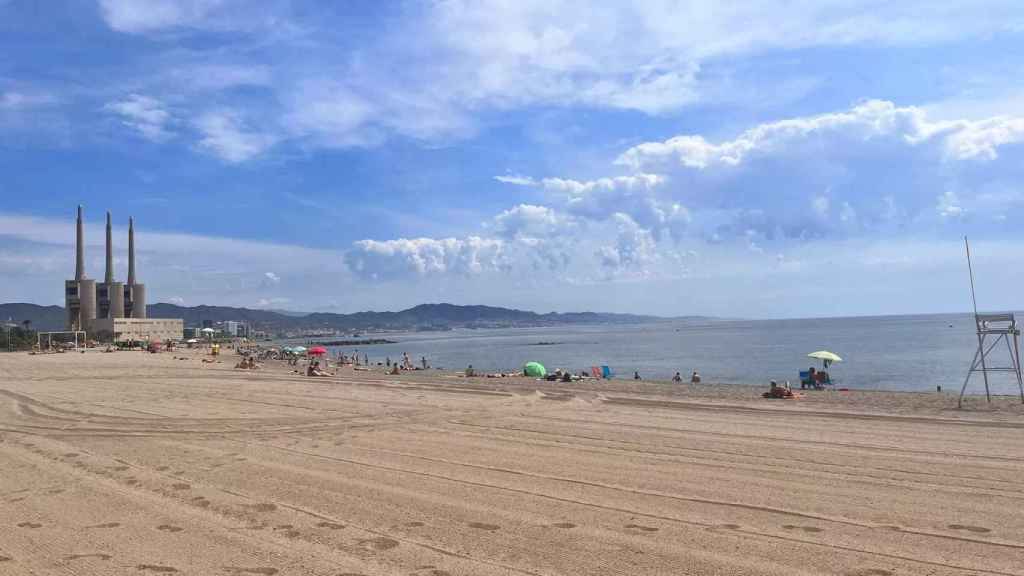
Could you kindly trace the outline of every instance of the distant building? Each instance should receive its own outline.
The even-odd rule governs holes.
[[[214,324],[212,320],[202,320],[201,323],[201,327],[204,328],[213,328]]]
[[[98,284],[85,276],[84,229],[82,214],[82,206],[78,206],[76,224],[76,268],[74,280],[65,280],[65,307],[67,315],[66,325],[68,330],[112,333],[115,341],[134,340],[182,339],[182,319],[157,319],[152,322],[139,322],[147,319],[145,285],[136,281],[134,233],[134,219],[129,217],[128,244],[128,274],[127,283],[114,281],[111,215],[107,211],[106,228],[106,266],[104,282]]]
[[[233,337],[237,337],[239,331],[240,323],[236,321],[224,321],[222,331],[226,336]]]
[[[111,319],[98,319],[94,321],[93,326],[95,331],[105,331],[111,333],[114,342],[144,341],[157,342],[164,342],[169,340],[180,341],[184,339],[183,319],[118,318]]]

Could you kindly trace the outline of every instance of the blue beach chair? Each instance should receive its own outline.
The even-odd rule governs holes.
[[[601,368],[602,378],[607,379],[611,379],[613,375],[613,374],[610,368],[606,365],[602,365]]]

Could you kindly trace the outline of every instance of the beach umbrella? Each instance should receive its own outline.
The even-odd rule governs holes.
[[[186,340],[186,343],[193,344],[198,343],[198,340],[194,338],[193,338]]]
[[[204,333],[209,333],[211,334],[215,332],[216,331],[212,328],[207,327],[200,330]]]
[[[832,362],[841,362],[842,358],[835,353],[825,350],[819,350],[806,355],[811,358],[822,360],[823,367],[827,369]]]
[[[317,356],[326,354],[327,352],[326,348],[319,346],[312,348],[308,350],[308,354]]]
[[[529,362],[524,365],[523,371],[525,375],[532,377],[536,377],[541,378],[545,377],[547,373],[545,367],[541,364],[537,362]]]
[[[291,349],[293,353],[298,354],[302,354],[307,352],[307,351],[306,347],[302,346],[296,346]]]

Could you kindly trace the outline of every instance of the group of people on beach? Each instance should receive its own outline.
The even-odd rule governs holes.
[[[701,383],[701,377],[697,371],[698,370],[693,370],[690,379],[690,384],[697,384]],[[682,383],[683,379],[680,372],[676,372],[672,379],[673,382],[678,383]],[[634,379],[639,379],[638,377]]]

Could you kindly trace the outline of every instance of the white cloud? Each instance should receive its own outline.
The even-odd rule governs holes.
[[[501,240],[471,236],[463,239],[453,238],[436,239],[430,238],[398,239],[385,241],[365,240],[357,241],[345,256],[345,262],[354,273],[363,278],[385,280],[413,276],[426,276],[442,274],[473,275],[507,268],[504,259],[504,244]]]
[[[174,304],[180,306],[184,306],[185,302],[184,298],[177,296],[173,296],[175,297],[170,297],[165,300],[169,303]]]
[[[265,272],[264,275],[269,281],[276,284],[280,282],[281,278],[276,274],[272,272]]]
[[[504,175],[494,176],[494,179],[500,182],[514,185],[532,187],[537,185],[537,182],[531,177],[519,175],[513,175]]]
[[[170,27],[201,23],[219,3],[215,0],[100,0],[103,17],[112,28],[118,31],[136,33]]]
[[[262,308],[275,307],[289,304],[292,300],[286,297],[272,297],[268,298],[261,298],[257,300],[255,306],[258,308]]]
[[[248,3],[235,0],[101,0],[101,15],[112,29],[133,34],[231,31],[236,37],[219,37],[225,44],[196,58],[194,53],[170,50],[158,62],[163,73],[155,75],[165,87],[168,76],[178,80],[170,89],[230,90],[240,86],[259,86],[260,94],[247,94],[247,105],[258,110],[274,140],[293,140],[303,146],[341,148],[375,145],[395,134],[429,143],[471,137],[489,112],[540,106],[636,110],[651,115],[673,113],[695,103],[718,102],[736,86],[716,86],[719,75],[704,72],[725,59],[780,50],[856,44],[920,44],[1020,30],[1022,17],[1015,2],[995,0],[980,11],[962,2],[937,7],[922,0],[874,6],[870,11],[845,0],[818,2],[803,0],[783,12],[772,2],[747,2],[722,11],[703,1],[593,4],[576,0],[467,0],[404,5],[390,14],[389,25],[368,44],[349,45],[329,10],[293,11],[287,2]],[[680,158],[697,164],[737,161],[745,151],[711,148],[703,139],[682,137],[673,146],[691,149]],[[989,142],[1018,137],[995,129],[963,143],[958,154],[990,154]],[[816,79],[773,78],[773,86],[800,85],[796,92],[805,95]],[[259,155],[231,146],[230,161],[239,162]],[[209,94],[191,96],[206,102]],[[251,50],[260,58],[245,59]]]
[[[811,206],[814,213],[820,218],[829,218],[830,202],[828,196],[815,196],[811,202]]]
[[[194,29],[224,31],[229,30],[242,30],[267,27],[279,22],[276,8],[279,2],[265,2],[258,5],[238,0],[99,0],[100,11],[103,18],[112,29],[125,33],[138,34],[154,33],[172,29]]]
[[[17,90],[7,90],[0,93],[0,111],[15,111],[22,110],[55,104],[58,100],[52,95],[47,93],[37,92],[29,92]]]
[[[964,211],[955,192],[951,191],[947,191],[940,195],[937,199],[936,209],[940,217],[945,218],[957,218],[963,215]]]
[[[493,228],[496,234],[506,238],[526,237],[537,238],[545,238],[559,235],[575,225],[572,221],[549,207],[525,204],[520,204],[495,216],[493,220]]]
[[[611,273],[624,274],[641,277],[648,276],[652,273],[647,267],[655,258],[655,251],[656,243],[649,230],[644,229],[626,214],[616,213],[611,216],[618,231],[614,244],[600,247],[597,253],[603,266]]]
[[[123,124],[135,130],[145,138],[155,142],[161,142],[170,138],[174,134],[168,129],[168,125],[172,119],[164,104],[159,100],[141,94],[132,94],[124,99],[106,104],[103,109],[120,115]]]
[[[898,107],[891,102],[872,100],[855,106],[847,111],[795,118],[763,124],[745,131],[734,139],[715,144],[709,142],[699,135],[680,135],[661,142],[648,142],[631,147],[619,156],[615,163],[637,170],[648,170],[679,165],[689,168],[703,169],[736,167],[753,156],[792,153],[791,145],[815,138],[826,138],[854,143],[882,140],[914,146],[940,141],[948,157],[954,160],[963,160],[981,156],[988,159],[996,159],[996,148],[1003,145],[1024,141],[1024,118],[999,117],[976,121],[929,121],[924,110],[916,107]]]
[[[195,124],[202,136],[198,144],[200,148],[209,151],[225,161],[231,163],[240,163],[260,155],[273,145],[276,139],[273,135],[249,130],[245,127],[237,114],[230,111],[206,112],[196,120]]]

